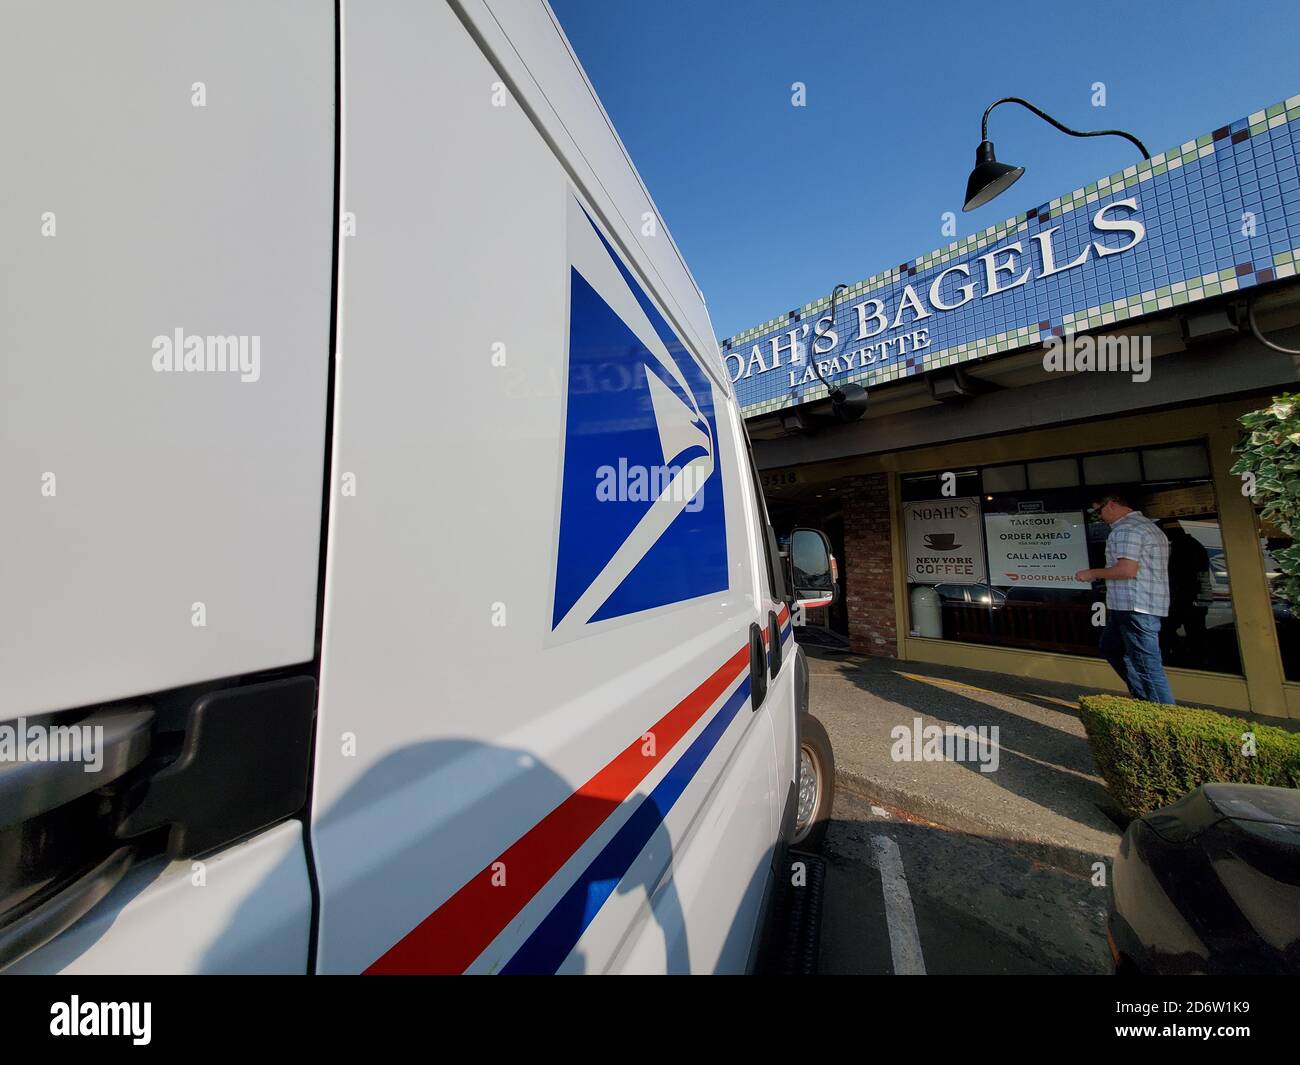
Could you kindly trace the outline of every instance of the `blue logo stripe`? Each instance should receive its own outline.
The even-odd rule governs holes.
[[[634,862],[658,832],[663,832],[664,860],[671,857],[666,831],[661,828],[667,815],[750,695],[750,678],[746,677],[671,769],[527,939],[501,971],[508,974],[555,973]]]
[[[579,204],[589,223],[652,326],[674,360],[680,367],[684,358],[690,358],[683,344],[617,254],[585,208]],[[689,397],[683,394],[680,385],[669,377],[664,377],[664,383],[684,401],[689,403]]]

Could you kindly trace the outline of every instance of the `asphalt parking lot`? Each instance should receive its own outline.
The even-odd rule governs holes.
[[[1104,928],[1108,894],[1085,877],[1050,866],[1003,843],[907,818],[841,787],[836,796],[833,820],[822,852],[827,864],[819,970],[824,974],[1033,974],[1108,973],[1110,966]]]
[[[1078,715],[1080,689],[1041,678],[1021,678],[860,656],[808,645],[812,711],[827,729],[836,757],[837,792],[823,855],[827,859],[819,968],[823,973],[1107,973],[1111,967],[1105,933],[1110,865],[1121,836]],[[972,755],[916,760],[912,743],[899,744],[895,737],[948,726],[977,729],[988,736],[988,764],[977,763]]]

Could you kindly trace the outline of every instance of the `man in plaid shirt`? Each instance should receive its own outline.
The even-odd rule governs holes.
[[[1168,575],[1169,541],[1156,524],[1131,507],[1121,494],[1105,494],[1096,499],[1089,510],[1111,526],[1105,549],[1106,567],[1078,571],[1075,579],[1086,582],[1106,580],[1106,623],[1099,646],[1102,652],[1135,698],[1162,704],[1175,703],[1164,669],[1159,640],[1162,621],[1169,611],[1170,596]]]

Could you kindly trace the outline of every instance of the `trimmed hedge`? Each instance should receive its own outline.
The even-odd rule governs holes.
[[[1099,770],[1113,798],[1128,816],[1137,817],[1172,803],[1204,783],[1215,782],[1245,783],[1300,788],[1300,734],[1207,710],[1161,705],[1115,695],[1091,695],[1080,698],[1080,714]],[[1253,757],[1242,754],[1244,732],[1254,733],[1256,749]]]

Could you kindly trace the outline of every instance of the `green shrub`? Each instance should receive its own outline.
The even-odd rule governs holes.
[[[1081,717],[1099,770],[1113,798],[1128,816],[1136,817],[1172,803],[1205,782],[1234,782],[1300,788],[1300,735],[1207,710],[1161,705],[1114,695],[1091,695],[1080,698]],[[1255,755],[1243,754],[1243,732],[1254,734]]]
[[[1278,395],[1269,406],[1242,416],[1239,420],[1246,432],[1234,449],[1240,456],[1230,471],[1250,480],[1243,483],[1243,489],[1263,506],[1260,519],[1273,523],[1286,535],[1300,542],[1300,393]],[[1300,605],[1300,543],[1271,552],[1280,572],[1273,584],[1272,593]]]

